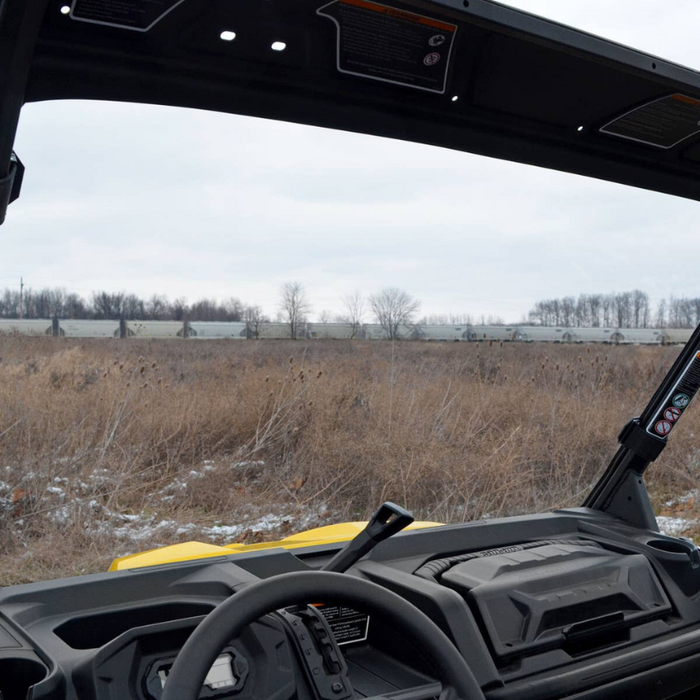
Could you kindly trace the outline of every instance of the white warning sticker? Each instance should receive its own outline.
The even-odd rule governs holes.
[[[664,149],[670,149],[686,139],[700,132],[700,100],[681,94],[673,94],[652,101],[631,110],[611,121],[600,129],[602,133]]]
[[[697,352],[686,366],[683,372],[646,428],[648,433],[660,439],[666,439],[681,417],[695,395],[700,389],[700,352]]]
[[[330,627],[336,642],[339,646],[353,643],[366,641],[368,637],[370,618],[367,614],[346,606],[339,605],[335,606],[321,605],[316,606],[323,615]]]
[[[337,29],[337,68],[339,72],[437,93],[444,94],[457,25],[367,0],[335,0],[317,10],[318,15],[332,19]]]
[[[142,32],[148,31],[177,6],[186,0],[72,0],[70,18],[74,20]]]

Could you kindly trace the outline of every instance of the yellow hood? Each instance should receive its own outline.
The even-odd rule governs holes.
[[[177,544],[126,556],[115,559],[110,566],[109,571],[118,571],[190,560],[276,548],[291,549],[309,546],[330,544],[349,541],[365,528],[368,522],[347,522],[313,529],[292,535],[277,541],[246,545],[237,543],[221,546],[194,541]],[[405,530],[410,530],[441,526],[441,522],[413,522]]]

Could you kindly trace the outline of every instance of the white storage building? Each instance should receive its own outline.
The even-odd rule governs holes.
[[[420,339],[436,341],[459,341],[471,339],[472,331],[470,325],[421,325],[417,327]]]
[[[245,322],[206,322],[198,321],[188,323],[188,337],[198,339],[245,339],[247,335]]]
[[[59,332],[61,336],[79,338],[120,338],[120,322],[115,320],[60,320],[59,325]]]
[[[661,332],[661,340],[662,344],[684,344],[688,342],[692,334],[693,330],[691,329],[663,329]]]
[[[471,327],[474,335],[474,340],[479,341],[489,341],[491,340],[507,342],[520,340],[521,332],[519,326],[495,326],[477,325]]]
[[[184,326],[183,322],[175,321],[127,321],[127,337],[152,338],[176,338],[184,336]]]
[[[338,323],[308,323],[306,328],[308,337],[318,339],[349,339],[362,337],[362,328],[352,324]]]
[[[52,321],[49,319],[0,319],[0,334],[5,335],[14,335],[33,336],[52,335]]]

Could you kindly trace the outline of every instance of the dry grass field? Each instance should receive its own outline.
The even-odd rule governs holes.
[[[113,557],[161,545],[196,539],[218,543],[269,539],[318,525],[364,517],[386,498],[411,508],[419,518],[450,522],[523,513],[579,504],[616,449],[616,435],[627,418],[639,411],[676,355],[678,348],[305,341],[82,341],[0,337],[0,585],[105,570]],[[675,529],[692,533],[700,463],[694,435],[700,430],[700,411],[692,408],[657,467],[650,469],[649,482],[658,511],[676,522]]]

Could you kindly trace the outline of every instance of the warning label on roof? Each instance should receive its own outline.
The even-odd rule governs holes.
[[[612,135],[665,149],[671,148],[691,136],[700,132],[700,101],[682,94],[675,94],[653,101],[634,109],[617,118],[600,129],[601,133]]]
[[[73,0],[71,8],[70,17],[75,20],[139,31],[147,31],[184,0]]]
[[[331,19],[337,26],[337,68],[340,72],[442,94],[445,90],[448,70],[457,26],[443,21],[366,0],[335,0],[317,10],[317,14]]]

